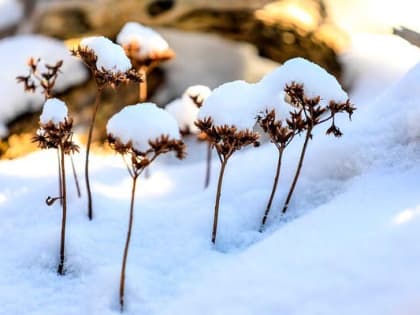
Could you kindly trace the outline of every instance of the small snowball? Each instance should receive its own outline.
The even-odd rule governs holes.
[[[253,84],[240,80],[226,83],[213,90],[211,94],[204,102],[199,111],[198,118],[203,119],[210,116],[213,120],[215,125],[220,126],[224,125],[235,126],[239,129],[252,129],[255,124],[255,119],[259,109],[267,98],[265,91],[259,88],[259,84]]]
[[[139,151],[144,152],[150,149],[149,140],[154,140],[163,135],[167,135],[172,139],[180,139],[180,134],[176,120],[166,111],[158,107],[153,103],[139,103],[137,104],[124,107],[122,110],[110,118],[107,125],[107,133],[112,135],[123,143],[126,144],[131,141],[134,148]]]
[[[117,41],[120,45],[137,44],[140,48],[138,54],[138,58],[143,59],[149,57],[151,54],[156,53],[163,52],[169,49],[169,46],[165,39],[162,38],[162,36],[151,28],[147,27],[135,22],[127,22],[121,30],[117,37]]]
[[[274,95],[283,91],[286,84],[293,82],[299,83],[304,85],[305,95],[310,98],[320,96],[321,100],[320,105],[325,106],[331,101],[342,102],[347,101],[348,97],[347,93],[342,88],[334,76],[330,74],[324,69],[318,65],[302,58],[294,58],[289,60],[281,66],[264,77],[259,83],[267,89],[267,93]]]
[[[184,93],[181,99],[177,99],[168,104],[165,108],[168,112],[174,116],[178,123],[179,129],[184,130],[188,129],[192,133],[198,133],[199,129],[195,126],[194,122],[196,121],[199,109],[192,99],[191,97],[197,98],[197,101],[202,103],[211,93],[211,90],[207,86],[199,85],[195,85],[188,88]]]
[[[42,124],[46,124],[50,122],[50,121],[57,125],[61,122],[64,122],[67,117],[68,113],[68,110],[66,104],[62,101],[56,98],[52,98],[50,99],[49,99],[44,103],[42,113],[40,117],[40,123]]]
[[[107,38],[100,36],[96,36],[84,38],[80,43],[81,48],[88,48],[94,51],[97,57],[97,61],[96,65],[97,69],[101,70],[103,68],[108,71],[115,72],[124,72],[128,71],[132,67],[131,63],[129,59],[126,55],[122,47],[114,43]]]

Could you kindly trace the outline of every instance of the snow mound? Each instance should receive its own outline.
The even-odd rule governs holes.
[[[211,90],[207,86],[199,85],[195,85],[188,88],[183,94],[181,99],[177,99],[168,104],[165,108],[168,112],[174,116],[177,121],[180,130],[188,130],[193,133],[198,133],[199,129],[195,125],[194,123],[197,117],[199,110],[198,106],[193,102],[192,97],[197,99],[197,101],[201,103],[211,94]]]
[[[40,117],[40,123],[42,124],[46,124],[50,122],[52,122],[57,125],[62,122],[64,122],[67,117],[68,113],[68,110],[66,104],[62,101],[56,98],[52,98],[50,99],[49,99],[44,103],[42,113]]]
[[[156,53],[163,52],[169,49],[169,46],[165,39],[157,32],[151,28],[147,27],[135,22],[127,22],[121,30],[117,37],[117,41],[120,45],[137,44],[140,48],[138,52],[138,57],[141,59],[149,57],[151,54]]]
[[[274,95],[284,90],[284,87],[291,82],[295,82],[304,85],[304,89],[306,97],[313,98],[319,96],[321,97],[320,106],[327,106],[331,100],[339,103],[347,101],[348,97],[347,93],[342,88],[334,76],[330,74],[324,69],[318,65],[303,58],[293,58],[284,63],[284,64],[275,70],[263,77],[263,79],[259,82],[267,89],[267,93]]]
[[[106,71],[117,72],[125,72],[129,70],[132,66],[130,61],[126,55],[122,47],[114,43],[110,40],[102,36],[94,36],[85,38],[80,42],[81,48],[88,48],[94,51],[97,57],[97,61],[96,66],[98,70],[105,69]]]
[[[10,27],[17,24],[22,18],[23,16],[23,8],[22,4],[18,1],[14,0],[0,0],[0,30]]]
[[[140,103],[135,105],[126,106],[119,112],[110,118],[107,125],[107,133],[110,134],[125,144],[132,143],[133,148],[141,152],[145,152],[150,148],[149,141],[159,138],[163,135],[167,135],[172,139],[181,139],[176,120],[166,111],[158,107],[153,103]]]
[[[245,82],[241,80],[225,83],[213,90],[211,94],[204,102],[198,113],[198,119],[202,119],[210,117],[214,120],[214,125],[219,126],[226,125],[235,126],[239,129],[252,129],[255,124],[257,109],[261,107],[261,104],[266,98],[263,90],[259,89],[259,85]]]
[[[0,95],[2,95],[2,101],[0,105],[0,137],[7,135],[8,131],[6,127],[7,123],[23,113],[40,109],[45,97],[38,91],[33,94],[24,92],[22,84],[17,84],[15,78],[19,75],[25,75],[28,73],[27,62],[30,57],[41,58],[43,62],[50,64],[54,64],[61,58],[64,62],[61,69],[62,73],[58,76],[54,91],[59,92],[74,85],[81,83],[87,78],[87,74],[86,70],[81,62],[71,56],[68,50],[61,41],[47,37],[38,35],[20,35],[0,40],[0,69]]]

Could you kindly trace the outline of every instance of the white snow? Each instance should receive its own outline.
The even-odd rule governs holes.
[[[195,126],[194,122],[196,121],[199,110],[197,106],[191,98],[192,97],[197,97],[197,101],[202,103],[211,93],[211,90],[207,86],[199,85],[189,86],[182,96],[181,99],[177,99],[166,105],[165,110],[167,110],[170,114],[174,116],[178,123],[179,129],[182,130],[188,129],[191,133],[198,133],[199,129]]]
[[[134,222],[126,275],[126,314],[172,315],[177,314],[194,315],[255,314],[320,315],[418,315],[420,308],[420,196],[419,192],[420,164],[420,111],[420,63],[374,100],[359,105],[352,122],[341,116],[337,122],[344,132],[343,138],[326,137],[322,127],[314,131],[294,197],[284,222],[280,223],[279,213],[295,169],[303,139],[296,137],[285,152],[281,177],[266,232],[258,233],[260,220],[271,189],[277,154],[276,149],[270,143],[238,152],[227,167],[223,186],[216,248],[210,242],[218,168],[214,166],[210,188],[202,190],[205,165],[202,155],[207,144],[191,142],[187,161],[178,161],[167,157],[156,162],[150,178],[140,178],[136,196]],[[128,220],[131,182],[124,165],[116,155],[91,155],[91,180],[97,211],[93,222],[86,218],[86,199],[77,199],[72,179],[68,179],[69,197],[66,248],[67,274],[63,277],[56,276],[61,216],[59,203],[50,208],[44,204],[45,197],[57,191],[55,153],[40,151],[21,159],[0,162],[0,314],[43,315],[64,314],[119,315],[118,294],[119,276]],[[372,80],[381,80],[380,71],[388,72],[393,65],[375,68]],[[366,59],[362,70],[355,73],[367,79],[371,70]],[[84,156],[83,152],[75,157],[76,167],[81,170]],[[357,62],[346,67],[360,67]],[[241,99],[225,93],[232,100]]]
[[[35,94],[24,92],[23,85],[16,83],[16,76],[21,75],[25,75],[28,73],[27,62],[30,57],[40,58],[50,64],[54,64],[61,59],[64,61],[62,68],[62,72],[58,77],[55,88],[55,92],[63,91],[65,89],[82,82],[87,78],[87,73],[82,63],[75,58],[71,57],[70,53],[63,43],[58,40],[38,35],[21,35],[5,38],[0,40],[0,70],[0,95],[2,95],[2,100],[0,104],[0,137],[6,136],[8,132],[6,126],[7,123],[19,115],[26,112],[40,109],[45,98],[38,91]]]
[[[149,57],[155,53],[159,53],[167,51],[169,48],[167,41],[157,32],[151,28],[142,25],[136,22],[127,22],[117,36],[117,43],[123,46],[130,44],[135,44],[139,46],[138,57],[140,59],[144,59]]]
[[[247,82],[241,80],[225,83],[213,90],[211,94],[204,102],[198,113],[198,118],[203,119],[210,116],[213,120],[214,125],[221,126],[226,125],[230,126],[234,125],[239,129],[252,129],[255,124],[256,113],[256,109],[260,107],[262,103],[265,99],[264,90],[260,89],[258,84],[247,83]]]
[[[158,107],[153,103],[140,103],[135,105],[126,106],[119,112],[110,118],[107,125],[107,133],[112,135],[123,143],[125,144],[132,142],[133,148],[141,152],[145,152],[150,148],[149,141],[157,139],[166,134],[171,139],[180,139],[180,136],[176,120],[166,111]]]
[[[23,9],[23,5],[19,1],[15,0],[0,0],[0,30],[10,27],[17,24],[22,18],[24,13]]]
[[[96,66],[98,70],[105,69],[106,71],[117,72],[124,72],[128,71],[132,67],[131,63],[129,59],[126,55],[122,47],[114,43],[106,37],[100,36],[93,36],[82,39],[80,43],[81,48],[86,47],[92,50],[96,54],[97,58]]]
[[[321,97],[320,105],[324,106],[328,105],[330,101],[340,102],[344,102],[348,99],[348,95],[342,88],[335,77],[330,74],[324,69],[318,65],[303,58],[292,58],[275,70],[269,73],[261,79],[260,83],[271,93],[274,95],[284,90],[285,86],[293,81],[304,85],[305,96],[312,98],[319,96]]]
[[[44,103],[42,112],[40,118],[40,123],[42,124],[46,124],[50,122],[51,122],[57,125],[62,122],[64,122],[67,117],[68,113],[68,110],[66,104],[62,101],[56,98],[50,98]]]

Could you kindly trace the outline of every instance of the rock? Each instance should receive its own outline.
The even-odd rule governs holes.
[[[330,19],[323,0],[284,0],[280,1],[258,0],[229,0],[153,0],[121,0],[117,2],[109,0],[101,0],[87,1],[70,0],[66,1],[42,1],[35,8],[31,22],[34,31],[65,39],[88,34],[101,34],[113,38],[126,21],[136,21],[153,26],[162,26],[197,32],[213,32],[232,39],[250,42],[258,48],[260,54],[278,62],[282,62],[292,57],[301,56],[318,63],[334,74],[340,75],[340,68],[336,54],[348,41],[347,37]]]

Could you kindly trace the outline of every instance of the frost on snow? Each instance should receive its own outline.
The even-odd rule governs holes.
[[[61,41],[43,36],[35,35],[20,35],[0,40],[0,73],[0,94],[2,98],[0,105],[0,136],[6,136],[8,132],[6,126],[7,123],[23,113],[40,109],[45,97],[38,91],[33,94],[25,93],[21,86],[16,83],[16,76],[27,73],[27,62],[30,57],[41,58],[43,63],[54,64],[59,60],[63,60],[62,72],[57,79],[54,91],[58,92],[70,87],[81,82],[87,78],[87,73],[81,62],[71,56],[68,50]]]
[[[147,27],[135,22],[127,22],[124,26],[120,32],[117,37],[117,42],[123,46],[127,45],[134,44],[140,48],[138,51],[138,59],[145,59],[156,53],[166,52],[169,48],[169,46],[165,39],[158,33],[151,28]]]
[[[117,72],[124,72],[128,71],[132,67],[131,63],[129,59],[126,55],[122,47],[114,43],[107,38],[100,36],[95,36],[84,38],[80,43],[81,48],[87,48],[93,50],[97,58],[96,66],[98,70],[105,69],[106,71]]]
[[[181,99],[177,99],[168,104],[165,108],[168,112],[174,116],[178,123],[179,129],[183,131],[188,131],[192,133],[198,133],[199,129],[195,125],[194,123],[197,118],[199,108],[211,93],[211,90],[207,86],[199,85],[195,85],[189,87],[182,95]]]
[[[17,24],[22,18],[23,16],[23,6],[19,1],[15,0],[0,0],[0,30],[10,27]]]
[[[68,113],[68,110],[66,104],[62,101],[56,98],[52,98],[50,99],[49,99],[44,103],[42,113],[40,117],[40,123],[43,124],[48,124],[50,121],[56,125],[57,125],[61,122],[64,122],[67,117]]]
[[[157,107],[154,103],[140,103],[135,105],[126,106],[109,120],[107,126],[107,133],[118,139],[124,144],[132,143],[133,148],[141,152],[145,152],[150,148],[149,141],[157,139],[163,135],[167,135],[172,139],[181,139],[176,120],[169,113],[162,109]]]

